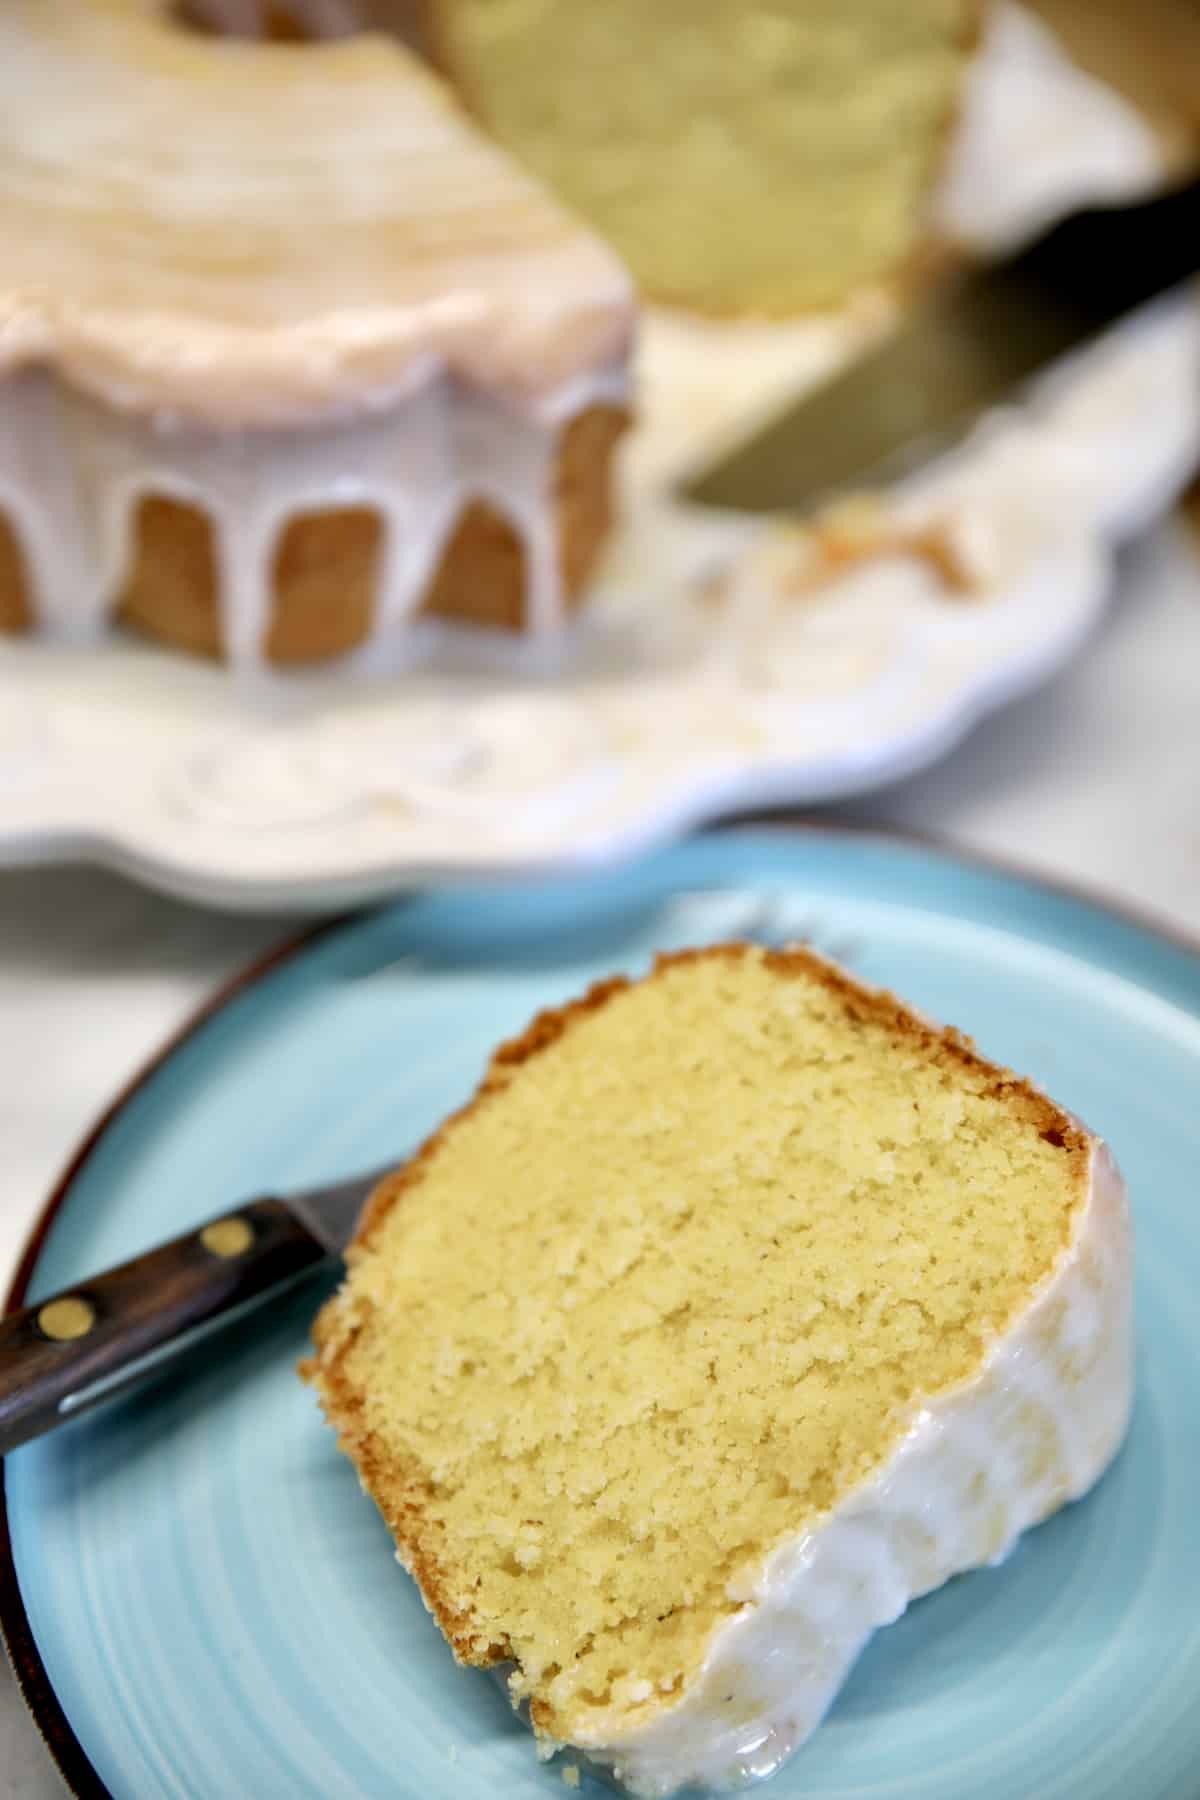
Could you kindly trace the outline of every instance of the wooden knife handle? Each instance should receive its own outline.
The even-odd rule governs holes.
[[[0,1455],[76,1416],[147,1375],[209,1328],[226,1321],[233,1313],[265,1300],[327,1260],[328,1252],[281,1200],[266,1198],[249,1203],[135,1259],[0,1320]]]

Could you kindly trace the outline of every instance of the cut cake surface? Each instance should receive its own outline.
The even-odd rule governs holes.
[[[981,0],[792,0],[766,6],[759,0],[609,0],[602,6],[571,0],[421,0],[427,41],[493,135],[620,251],[649,298],[705,312],[786,315],[840,305],[859,287],[891,278],[921,252],[929,231],[931,193],[942,169],[979,30]]]

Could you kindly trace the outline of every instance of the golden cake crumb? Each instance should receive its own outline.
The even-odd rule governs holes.
[[[694,0],[607,0],[602,7],[569,0],[418,0],[433,53],[492,134],[619,251],[650,298],[707,312],[783,315],[838,305],[858,286],[889,277],[917,252],[928,232],[931,191],[946,154],[978,32],[980,0],[822,0],[784,6],[732,0],[697,11]]]
[[[810,953],[733,946],[662,959],[647,981],[607,983],[498,1051],[479,1096],[377,1192],[351,1257],[348,1282],[318,1318],[312,1380],[459,1658],[470,1663],[514,1662],[513,1698],[530,1700],[535,1725],[560,1742],[602,1743],[688,1690],[719,1628],[745,1606],[770,1551],[823,1518],[884,1462],[923,1404],[970,1378],[1061,1256],[1088,1191],[1090,1139],[1044,1096],[882,995],[859,987]]]

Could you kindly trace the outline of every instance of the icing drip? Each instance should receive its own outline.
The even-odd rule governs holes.
[[[516,421],[478,394],[461,407],[456,421],[456,438],[460,467],[473,473],[471,491],[511,521],[524,547],[526,591],[525,628],[530,635],[541,635],[561,621],[562,601],[558,562],[556,518],[551,491],[557,432],[543,424],[526,420]]]
[[[9,517],[25,555],[35,622],[49,632],[76,637],[96,634],[120,596],[134,552],[138,506],[149,496],[169,497],[202,508],[213,529],[222,648],[228,661],[243,669],[257,666],[271,624],[273,555],[289,523],[300,514],[365,505],[377,511],[383,530],[371,637],[393,637],[418,610],[457,519],[472,500],[483,499],[511,524],[525,552],[527,632],[551,632],[564,616],[553,477],[561,432],[574,416],[594,405],[624,405],[629,381],[621,366],[574,378],[534,406],[521,409],[437,370],[385,411],[302,431],[271,429],[229,432],[115,411],[37,371],[16,373],[0,384],[0,505]]]
[[[25,371],[0,382],[0,510],[7,516],[23,552],[31,591],[28,597],[36,622],[53,635],[66,638],[88,636],[94,610],[93,592],[96,546],[83,505],[77,469],[67,453],[59,413],[59,392],[51,377],[40,371]]]

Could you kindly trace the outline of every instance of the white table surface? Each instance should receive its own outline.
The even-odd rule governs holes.
[[[947,763],[838,814],[924,830],[1107,890],[1200,936],[1200,555],[1184,529],[1171,525],[1143,542],[1125,558],[1118,595],[1104,628],[1078,661],[1049,687],[990,720]],[[81,868],[0,873],[0,1133],[6,1177],[0,1195],[0,1267],[6,1275],[25,1231],[72,1148],[115,1089],[215,985],[294,927],[286,918],[222,917],[143,892],[114,876]],[[46,1800],[63,1792],[6,1671],[0,1673],[0,1800]]]

